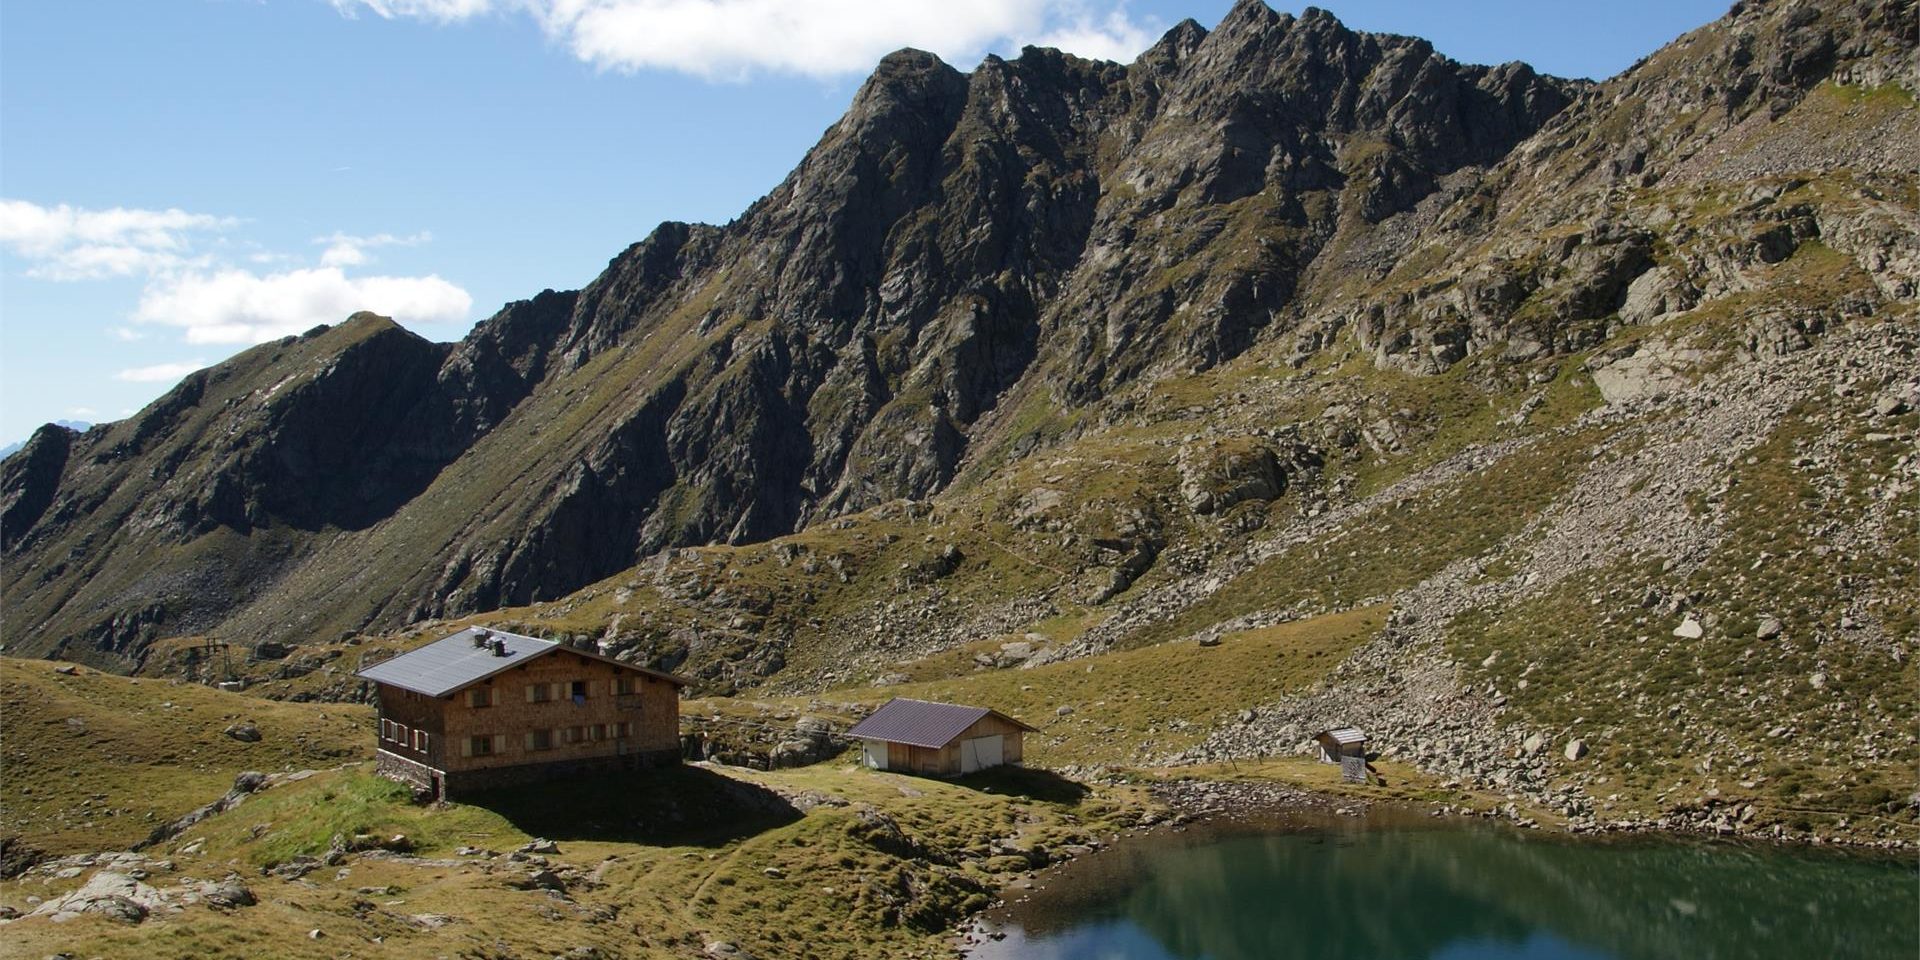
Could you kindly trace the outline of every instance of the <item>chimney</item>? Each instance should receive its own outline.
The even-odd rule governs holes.
[[[489,631],[482,629],[478,629],[473,632],[472,641],[473,648],[482,649],[488,646]]]
[[[496,638],[492,640],[492,651],[494,656],[499,657],[506,657],[510,655],[504,640]]]

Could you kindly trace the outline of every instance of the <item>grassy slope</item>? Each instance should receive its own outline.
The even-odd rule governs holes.
[[[0,752],[4,757],[4,776],[0,776],[0,833],[56,853],[123,848],[145,838],[154,827],[225,794],[237,772],[329,767],[371,757],[371,711],[365,706],[284,704],[220,692],[203,686],[106,675],[82,667],[73,677],[58,674],[54,663],[0,658],[0,707],[4,707]],[[253,721],[263,735],[258,743],[245,743],[223,735],[224,728],[238,721]]]
[[[1040,774],[1013,772],[952,785],[836,765],[770,774],[692,768],[507,793],[435,810],[410,805],[399,788],[360,770],[332,772],[272,788],[166,845],[178,874],[157,873],[148,881],[164,886],[181,876],[214,877],[238,868],[262,904],[228,913],[197,906],[131,927],[89,917],[56,926],[40,918],[17,922],[6,931],[14,948],[35,956],[63,948],[85,955],[334,957],[380,938],[381,956],[548,956],[589,945],[615,957],[685,957],[724,939],[759,957],[881,958],[935,954],[943,932],[963,911],[983,905],[1001,876],[1028,868],[1026,858],[995,855],[997,841],[1024,849],[1080,842],[1109,834],[1137,808],[1128,800],[1089,796]],[[425,862],[355,857],[294,882],[259,876],[254,868],[325,850],[332,832],[406,833]],[[571,883],[568,900],[507,885],[530,868],[454,854],[461,845],[509,852],[535,836],[554,839],[562,851],[548,859],[589,879]],[[80,880],[48,886],[35,877],[0,886],[0,901],[22,908],[27,894],[46,896]],[[819,804],[803,814],[779,799],[780,793],[806,795]],[[452,918],[442,929],[427,929],[411,918],[424,913]]]
[[[1874,430],[1913,430],[1920,415],[1872,425],[1858,416],[1863,403],[1837,401],[1832,410],[1804,407],[1741,458],[1724,490],[1695,501],[1695,510],[1721,510],[1727,535],[1703,564],[1683,577],[1667,576],[1658,558],[1593,571],[1526,602],[1463,616],[1450,633],[1452,651],[1478,683],[1492,683],[1544,728],[1598,732],[1597,762],[1614,773],[1601,812],[1619,815],[1716,798],[1722,804],[1749,804],[1805,829],[1855,818],[1866,831],[1894,823],[1911,836],[1915,813],[1909,803],[1920,755],[1912,730],[1920,709],[1920,668],[1892,642],[1916,635],[1914,598],[1920,594],[1920,515],[1908,499],[1876,527],[1880,543],[1832,544],[1833,529],[1865,529],[1882,482],[1910,450]],[[1694,598],[1687,611],[1708,625],[1699,641],[1672,635],[1682,616],[1648,608],[1643,599],[1653,592]],[[1840,625],[1856,617],[1877,620],[1884,642]],[[1818,465],[1808,457],[1830,442],[1839,445],[1830,465]],[[1779,636],[1756,636],[1766,617],[1781,621]],[[1855,597],[1895,598],[1855,609]]]
[[[874,690],[830,691],[824,697],[853,692],[857,702],[878,703],[893,695],[989,705],[1041,728],[1042,734],[1029,736],[1026,749],[1032,762],[1045,765],[1076,764],[1131,765],[1195,745],[1215,726],[1227,722],[1248,705],[1266,702],[1312,684],[1384,624],[1385,608],[1369,607],[1321,618],[1228,635],[1213,648],[1187,642],[1118,652],[1024,669],[983,671],[965,676]],[[1070,715],[1058,715],[1059,707],[1071,708]],[[1276,744],[1282,753],[1294,745]]]
[[[1087,788],[1041,770],[1003,771],[949,783],[864,770],[844,759],[808,768],[767,773],[703,767],[506,791],[469,803],[422,809],[362,764],[276,785],[150,852],[177,865],[149,880],[161,886],[238,871],[262,900],[256,907],[225,913],[198,906],[130,928],[89,917],[60,925],[30,919],[8,926],[9,941],[25,952],[186,957],[217,955],[334,956],[376,936],[389,956],[538,956],[593,945],[613,956],[688,956],[721,939],[762,957],[868,958],[941,955],[942,930],[1032,863],[1018,851],[1101,839],[1135,820],[1147,804],[1138,786]],[[1217,647],[1180,646],[1121,652],[1028,670],[1006,670],[895,688],[837,690],[832,700],[872,704],[894,693],[985,702],[1044,722],[1045,732],[1028,739],[1036,762],[1119,762],[1188,744],[1238,706],[1309,684],[1351,647],[1379,629],[1384,610],[1372,608],[1230,636]],[[250,712],[274,744],[298,728],[339,730],[357,744],[364,722],[333,704],[277,704],[200,687],[100,676],[58,677],[47,664],[8,662],[9,699],[58,702],[55,711],[139,729],[76,741],[62,755],[76,768],[99,768],[108,805],[130,806],[134,795],[171,789],[183,804],[216,794],[239,768],[278,766],[196,733],[213,720]],[[596,878],[572,888],[570,902],[506,886],[526,868],[456,856],[461,845],[509,851],[537,835],[557,840],[563,851],[556,859]],[[294,882],[259,876],[259,869],[327,851],[333,837],[405,833],[434,864],[357,857]],[[1260,776],[1338,790],[1329,765],[1278,760],[1254,769],[1203,771],[1224,776]],[[195,756],[197,770],[108,766],[116,740],[138,735],[134,748]],[[32,876],[0,886],[0,902],[20,908],[84,882]],[[1394,796],[1442,797],[1414,770],[1383,763]],[[716,707],[741,714],[755,705],[729,700],[689,704],[688,713]],[[421,913],[456,918],[436,931],[410,918]],[[68,850],[102,846],[41,829]],[[1077,705],[1071,717],[1052,714],[1061,702]],[[171,698],[176,710],[156,711],[158,697]],[[190,774],[191,786],[165,786]]]

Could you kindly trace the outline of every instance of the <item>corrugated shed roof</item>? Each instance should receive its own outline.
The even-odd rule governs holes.
[[[879,740],[935,749],[943,748],[976,722],[991,713],[1030,731],[1034,728],[988,708],[939,703],[895,697],[847,732],[850,738]]]
[[[474,638],[483,628],[468,628],[445,638],[363,669],[356,676],[431,696],[442,696],[509,668],[515,667],[559,647],[558,643],[496,630],[487,631],[489,643],[475,647]],[[503,641],[508,655],[504,657],[494,655],[491,640]]]
[[[1316,735],[1316,739],[1320,737],[1330,737],[1336,742],[1342,744],[1364,743],[1366,739],[1364,733],[1357,728],[1349,727],[1333,728]]]

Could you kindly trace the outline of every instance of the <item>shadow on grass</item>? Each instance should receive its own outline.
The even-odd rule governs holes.
[[[1000,766],[961,777],[954,782],[959,785],[985,792],[1022,797],[1034,801],[1072,806],[1077,804],[1091,792],[1088,787],[1048,770],[1009,766]]]
[[[462,802],[498,813],[526,834],[549,839],[715,847],[799,820],[803,814],[780,795],[757,785],[733,779],[697,767],[677,766],[643,771],[627,771],[506,788],[475,794]]]

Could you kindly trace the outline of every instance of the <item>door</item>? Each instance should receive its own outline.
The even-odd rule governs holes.
[[[974,738],[962,741],[961,746],[962,773],[971,773],[981,769],[1000,765],[1003,761],[1003,742],[1000,734],[986,737]]]
[[[870,768],[878,770],[888,770],[887,758],[888,748],[885,742],[866,740],[863,742],[863,762]]]

